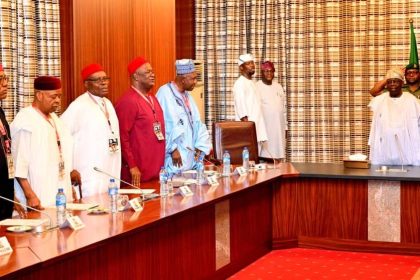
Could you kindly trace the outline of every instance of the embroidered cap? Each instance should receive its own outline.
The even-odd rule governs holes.
[[[385,79],[399,79],[403,81],[404,81],[404,75],[401,70],[397,67],[396,67],[394,68],[393,68],[388,71],[387,72]]]
[[[270,61],[266,61],[262,63],[261,66],[261,70],[271,70],[275,71],[275,69],[274,64]]]
[[[179,60],[176,60],[175,64],[176,70],[176,74],[178,75],[182,75],[191,73],[195,72],[195,68],[194,63],[192,59],[183,59]]]

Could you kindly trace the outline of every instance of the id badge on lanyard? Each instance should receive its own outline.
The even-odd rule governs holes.
[[[117,152],[119,150],[119,146],[118,139],[114,134],[113,132],[112,134],[110,134],[108,142],[109,151],[111,154]]]
[[[64,179],[65,171],[65,164],[63,159],[61,157],[59,164],[59,176],[60,180],[63,180]]]
[[[8,138],[7,133],[4,127],[3,122],[2,124],[0,120],[0,129],[1,133],[3,136],[4,137],[1,142],[2,142],[3,150],[6,157],[7,166],[8,170],[8,177],[9,179],[13,179],[14,177],[14,167],[13,158],[11,152],[11,140]]]
[[[153,126],[154,132],[158,140],[161,141],[165,139],[163,133],[162,134],[161,123],[157,121],[153,123]]]
[[[7,139],[9,140],[5,140],[5,153],[7,162],[8,172],[8,177],[9,179],[13,179],[14,177],[14,166],[13,159],[11,151],[11,140]]]
[[[6,156],[8,171],[8,177],[9,179],[13,179],[14,177],[14,167],[13,158],[11,154],[12,153],[7,153]]]

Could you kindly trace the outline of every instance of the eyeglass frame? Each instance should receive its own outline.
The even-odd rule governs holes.
[[[0,75],[0,84],[2,85],[8,82],[9,78],[7,75]]]
[[[86,81],[89,81],[95,83],[100,83],[100,84],[104,82],[110,82],[110,80],[111,78],[107,76],[103,77],[94,78],[86,79]]]

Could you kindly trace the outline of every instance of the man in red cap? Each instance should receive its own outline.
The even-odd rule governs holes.
[[[0,106],[0,133],[1,143],[2,149],[0,149],[0,195],[9,199],[12,200],[14,199],[14,193],[13,180],[14,174],[13,161],[11,153],[11,142],[9,126],[6,119],[5,114],[2,108]],[[0,63],[0,100],[4,100],[7,96],[8,82],[8,78],[5,73],[2,65]],[[2,201],[0,203],[0,220],[13,217],[12,216],[14,206],[12,202]]]
[[[130,76],[131,86],[124,94],[115,107],[119,121],[122,151],[122,166],[121,175],[122,179],[138,186],[143,182],[158,178],[160,168],[164,165],[165,145],[165,131],[163,113],[162,109],[158,101],[150,91],[155,83],[155,76],[151,65],[142,57],[137,57],[128,64],[128,71]]]
[[[61,118],[68,128],[74,139],[73,160],[73,167],[81,173],[82,181],[82,195],[86,197],[99,193],[107,192],[109,177],[95,171],[94,166],[119,178],[121,167],[121,154],[119,132],[119,125],[116,113],[110,100],[106,98],[110,79],[107,75],[102,66],[98,64],[89,64],[81,70],[81,75],[86,91],[72,102],[63,114]]]
[[[19,111],[11,125],[12,147],[12,152],[15,164],[15,187],[16,197],[22,202],[37,209],[41,209],[45,206],[55,205],[55,198],[58,188],[63,188],[69,201],[72,196],[71,183],[80,183],[80,175],[76,170],[72,170],[72,138],[65,126],[55,113],[59,107],[61,99],[61,79],[49,76],[42,76],[34,79],[34,100],[31,106],[26,107]]]
[[[268,141],[263,143],[260,156],[266,158],[284,160],[285,156],[285,149],[287,125],[287,104],[286,95],[282,87],[278,82],[273,80],[275,71],[274,64],[270,61],[266,61],[261,64],[261,80],[257,82],[256,86],[261,98],[261,108],[266,127]]]

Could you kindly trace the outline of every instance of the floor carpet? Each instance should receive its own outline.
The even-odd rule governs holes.
[[[292,249],[276,250],[269,253],[247,267],[235,274],[229,279],[287,279],[296,280],[303,279],[307,280],[330,279],[345,279],[358,280],[362,279],[399,280],[420,280],[420,257],[416,256],[407,256],[384,254],[363,253],[297,248]]]

